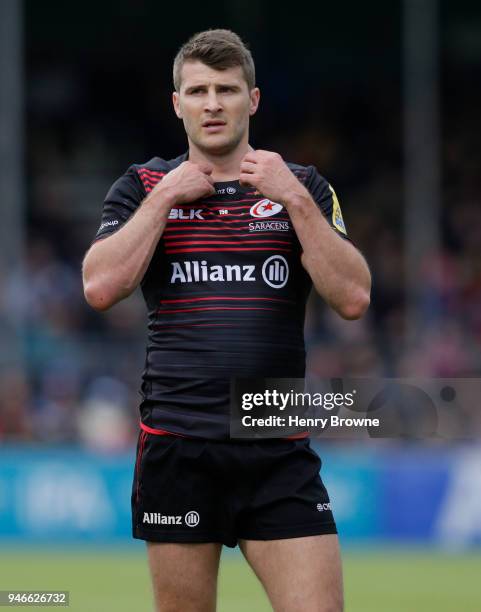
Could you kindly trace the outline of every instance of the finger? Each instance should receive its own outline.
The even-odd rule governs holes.
[[[205,162],[201,162],[197,164],[198,167],[201,172],[207,175],[210,175],[213,171],[213,166]]]
[[[259,161],[259,158],[256,151],[248,151],[244,157],[243,156],[242,162],[247,161],[247,162],[256,163]]]
[[[257,164],[247,161],[243,161],[242,163],[241,161],[240,169],[241,173],[253,173],[255,172],[257,168]]]
[[[258,156],[259,157],[263,157],[267,154],[268,155],[270,155],[274,153],[273,151],[269,151],[260,149],[258,149],[255,151]]]
[[[249,173],[245,173],[241,172],[239,178],[239,183],[242,185],[246,185],[254,187],[256,187],[255,175]]]

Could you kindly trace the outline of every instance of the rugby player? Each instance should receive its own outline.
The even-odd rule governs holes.
[[[160,611],[215,611],[217,577],[222,545],[238,545],[265,589],[274,609],[286,612],[329,612],[342,610],[342,574],[337,532],[327,492],[319,476],[320,460],[306,437],[245,441],[229,439],[229,377],[304,377],[305,365],[303,326],[306,300],[312,285],[332,309],[347,320],[361,317],[369,305],[370,273],[363,257],[347,237],[338,200],[333,189],[314,167],[285,162],[277,152],[255,149],[249,143],[249,121],[258,109],[260,96],[251,53],[236,34],[227,30],[210,30],[194,35],[175,57],[173,105],[177,117],[183,121],[189,150],[173,160],[156,157],[145,163],[134,164],[112,186],[105,199],[101,225],[82,265],[86,301],[101,312],[130,295],[140,284],[148,309],[148,342],[141,389],[140,428],[132,494],[133,537],[146,540],[156,609]]]

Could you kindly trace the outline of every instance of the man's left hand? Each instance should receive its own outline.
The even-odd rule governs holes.
[[[288,167],[282,158],[278,153],[261,150],[254,150],[247,153],[241,161],[240,170],[240,176],[239,180],[241,185],[250,185],[257,189],[261,194],[273,201],[279,203],[286,205],[291,196],[297,193],[301,194],[306,191],[304,187]]]

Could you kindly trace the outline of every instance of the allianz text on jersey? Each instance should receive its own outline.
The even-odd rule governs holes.
[[[182,283],[217,282],[255,282],[260,275],[256,265],[241,265],[235,264],[231,265],[209,264],[207,260],[190,260],[192,261],[171,262],[172,268],[170,284]],[[273,255],[265,260],[260,270],[261,276],[265,283],[276,290],[285,286],[289,277],[289,268],[287,260],[282,255]]]

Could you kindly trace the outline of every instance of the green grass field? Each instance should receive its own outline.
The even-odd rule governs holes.
[[[481,554],[458,555],[435,552],[378,549],[373,551],[363,550],[344,553],[346,612],[481,612]],[[70,591],[70,610],[77,612],[151,612],[150,585],[146,561],[142,552],[127,552],[123,549],[58,551],[51,550],[3,548],[0,552],[0,590],[10,589],[39,590],[57,589]],[[240,554],[228,552],[223,554],[219,588],[219,612],[266,612],[271,609],[259,584]],[[51,610],[60,608],[36,607],[32,609]]]

